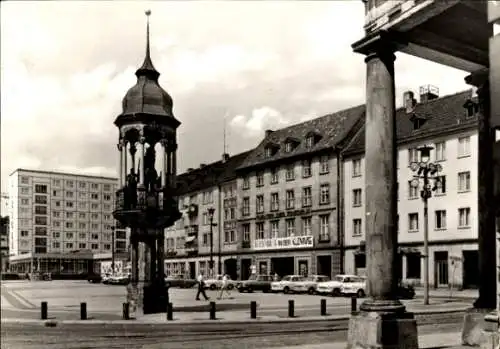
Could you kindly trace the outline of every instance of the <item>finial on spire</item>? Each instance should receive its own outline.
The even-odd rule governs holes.
[[[158,78],[159,74],[153,66],[150,54],[150,27],[149,18],[151,14],[151,10],[147,9],[145,13],[147,17],[147,27],[146,50],[146,55],[143,63],[136,73],[137,76],[142,75],[146,75],[149,71],[149,75],[156,79]]]

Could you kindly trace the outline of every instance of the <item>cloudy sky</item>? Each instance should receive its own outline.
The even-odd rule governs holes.
[[[227,149],[232,155],[255,146],[268,128],[277,128],[362,103],[365,98],[365,57],[352,52],[350,45],[363,36],[362,28],[364,11],[361,1],[174,2],[108,1],[3,2],[1,14],[1,160],[2,190],[6,189],[8,174],[17,167],[53,170],[64,170],[115,176],[117,159],[117,131],[112,123],[121,110],[121,99],[136,80],[134,73],[144,58],[146,22],[144,9],[151,9],[152,60],[161,74],[160,83],[173,96],[175,116],[180,120],[178,168],[182,170],[218,160],[223,150],[223,124],[227,123]],[[396,67],[398,105],[404,91],[410,89],[417,92],[420,85],[431,84],[439,87],[441,96],[469,88],[463,81],[466,73],[398,53]]]

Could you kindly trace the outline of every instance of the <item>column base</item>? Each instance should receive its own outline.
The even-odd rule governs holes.
[[[137,283],[130,283],[127,287],[127,301],[130,305],[130,316],[136,318],[143,315],[159,313],[166,313],[169,301],[168,292],[168,288],[163,284],[152,284],[139,282]]]
[[[412,312],[391,312],[387,313],[379,312],[371,312],[361,311],[351,317],[349,324],[347,349],[418,349],[418,340],[417,323]]]
[[[499,336],[498,313],[489,309],[468,308],[465,314],[462,331],[462,344],[468,346],[487,348],[495,348],[499,342]],[[495,342],[495,346],[491,345]]]

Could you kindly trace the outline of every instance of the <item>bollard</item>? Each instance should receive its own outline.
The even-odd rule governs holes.
[[[215,320],[216,318],[216,303],[214,302],[210,302],[210,310],[209,308],[210,314],[210,320]]]
[[[48,316],[48,303],[46,302],[41,302],[41,319],[43,320],[47,320]]]
[[[171,321],[172,319],[173,321],[173,305],[172,303],[168,303],[167,308],[167,320]]]
[[[250,313],[251,319],[256,319],[257,309],[257,305],[256,301],[251,301],[250,306]]]
[[[289,300],[288,303],[288,317],[294,317],[294,300]]]
[[[326,314],[326,299],[321,299],[320,308],[320,310],[321,316],[325,316]]]
[[[351,299],[351,313],[353,313],[357,312],[357,298],[356,296],[352,296]]]
[[[130,304],[128,302],[124,302],[122,306],[123,306],[123,312],[122,310],[123,319],[125,320],[129,320],[129,314]]]
[[[83,301],[80,305],[80,316],[81,320],[87,320],[87,304],[84,302]]]

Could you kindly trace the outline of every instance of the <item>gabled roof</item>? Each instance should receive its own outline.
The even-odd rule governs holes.
[[[282,160],[301,155],[315,153],[322,150],[333,148],[347,136],[349,132],[360,118],[364,115],[365,109],[365,105],[360,105],[298,124],[274,131],[270,134],[250,153],[246,159],[238,169],[246,169],[273,161]],[[283,145],[271,158],[266,158],[265,153],[265,148],[271,143],[284,145],[286,140],[292,138],[301,141],[294,150],[288,153]],[[306,136],[312,133],[322,136],[312,148],[306,148]]]
[[[463,130],[477,125],[477,116],[467,117],[464,109],[464,105],[468,99],[472,99],[472,90],[465,91],[435,99],[424,103],[417,104],[413,112],[416,115],[426,119],[425,123],[417,130],[414,129],[414,125],[412,121],[412,114],[407,114],[405,108],[401,108],[397,109],[396,114],[397,140],[398,144],[430,137],[446,132]],[[365,124],[344,151],[344,156],[358,155],[364,153],[365,147]]]
[[[230,157],[227,161],[218,160],[220,161],[209,164],[201,168],[198,168],[189,172],[183,173],[177,176],[177,195],[184,195],[189,193],[193,193],[213,187],[235,179],[237,178],[235,169],[242,163],[251,151],[247,151]]]

